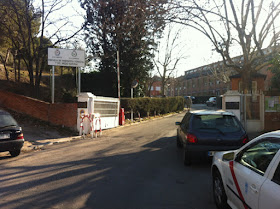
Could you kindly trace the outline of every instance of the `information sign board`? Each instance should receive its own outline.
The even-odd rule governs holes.
[[[57,66],[76,67],[84,67],[85,65],[85,51],[81,50],[71,49],[49,48],[48,49],[48,65]]]

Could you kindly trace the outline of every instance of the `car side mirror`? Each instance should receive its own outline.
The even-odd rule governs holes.
[[[231,152],[224,154],[222,158],[223,161],[230,161],[234,160],[235,154],[234,152]]]
[[[175,125],[181,125],[181,122],[175,122]]]

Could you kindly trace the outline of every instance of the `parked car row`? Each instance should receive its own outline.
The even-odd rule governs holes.
[[[9,151],[10,155],[13,157],[15,157],[19,155],[23,146],[24,142],[24,138],[21,127],[18,124],[14,118],[7,112],[3,110],[0,110],[0,152],[4,152]]]
[[[233,113],[222,111],[191,111],[186,113],[181,122],[175,122],[178,126],[177,133],[177,147],[183,148],[183,161],[185,165],[190,165],[198,156],[213,157],[212,164],[212,180],[214,200],[218,209],[223,209],[231,207],[233,209],[249,208],[256,209],[280,209],[280,131],[264,134],[254,139],[249,142],[248,136],[242,125]]]

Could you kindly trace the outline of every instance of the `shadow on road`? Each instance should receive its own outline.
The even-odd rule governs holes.
[[[205,162],[193,165],[189,167],[184,167],[180,154],[176,147],[176,137],[163,137],[153,142],[146,144],[142,147],[141,151],[122,154],[110,154],[112,150],[104,150],[97,158],[95,152],[83,159],[71,160],[66,162],[60,163],[50,160],[47,165],[40,165],[34,166],[30,165],[14,166],[12,167],[5,164],[1,166],[0,177],[0,191],[1,197],[0,208],[98,208],[107,209],[155,208],[166,208],[170,209],[191,208],[215,208],[212,200],[211,191],[211,184],[209,164]],[[18,179],[24,179],[24,182],[19,183]],[[28,155],[21,157],[23,158],[28,157]],[[17,206],[11,207],[16,203]]]

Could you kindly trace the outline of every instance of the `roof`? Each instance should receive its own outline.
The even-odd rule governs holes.
[[[257,78],[262,78],[266,79],[267,76],[263,74],[259,73],[252,73],[252,77]],[[232,78],[241,78],[241,74],[236,74],[228,77],[231,79]]]
[[[216,111],[212,110],[197,110],[195,111],[191,111],[192,114],[199,115],[226,115],[235,116],[232,112],[228,112],[221,110]]]

